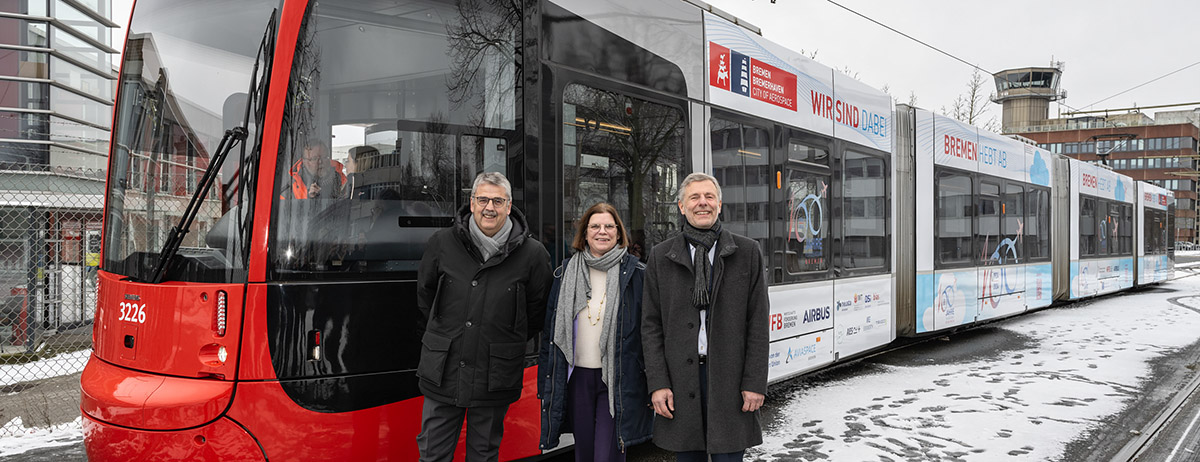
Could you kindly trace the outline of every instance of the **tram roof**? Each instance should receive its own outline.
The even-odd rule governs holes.
[[[762,35],[761,30],[759,27],[752,24],[729,13],[719,9],[701,0],[682,0],[684,1],[716,15],[728,21],[744,28],[760,36]]]

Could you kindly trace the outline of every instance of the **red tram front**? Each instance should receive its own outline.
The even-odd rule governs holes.
[[[419,348],[414,278],[427,238],[449,222],[478,171],[502,171],[519,182],[523,163],[521,1],[395,2],[239,0],[210,2],[138,2],[132,17],[121,73],[106,203],[103,258],[92,357],[82,377],[87,454],[93,460],[415,460],[421,400],[414,374]],[[507,460],[539,454],[535,370],[530,360],[522,399],[509,411],[501,456]],[[299,176],[323,179],[318,185],[299,188],[292,181]],[[316,149],[326,157],[314,166],[303,155]]]

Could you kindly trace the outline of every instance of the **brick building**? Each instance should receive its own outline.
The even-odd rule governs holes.
[[[1137,108],[1089,111],[1086,116],[1052,119],[1048,118],[1048,103],[1065,95],[1057,89],[1061,67],[1008,69],[995,74],[997,92],[992,100],[1004,105],[1003,132],[1031,139],[1047,150],[1081,160],[1106,164],[1119,173],[1174,191],[1176,199],[1175,241],[1198,243],[1197,202],[1197,185],[1200,175],[1200,109],[1165,111],[1147,115]]]

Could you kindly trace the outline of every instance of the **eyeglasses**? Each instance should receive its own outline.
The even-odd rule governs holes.
[[[508,203],[509,199],[505,198],[495,197],[495,198],[484,196],[472,196],[478,206],[482,207],[486,207],[490,202],[497,208],[502,208]]]
[[[598,231],[602,228],[607,231],[613,231],[618,227],[614,224],[608,223],[610,224],[589,224],[588,229],[592,231]]]

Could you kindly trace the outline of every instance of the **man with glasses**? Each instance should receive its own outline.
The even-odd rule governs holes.
[[[417,438],[421,461],[451,461],[466,417],[466,461],[497,461],[507,407],[521,396],[526,343],[541,330],[546,301],[552,279],[546,248],[529,234],[530,227],[522,213],[511,205],[511,184],[501,173],[485,172],[476,177],[468,204],[460,209],[455,224],[434,234],[429,240],[418,271],[418,304],[422,317],[422,346],[417,374],[424,399],[421,430]]]

